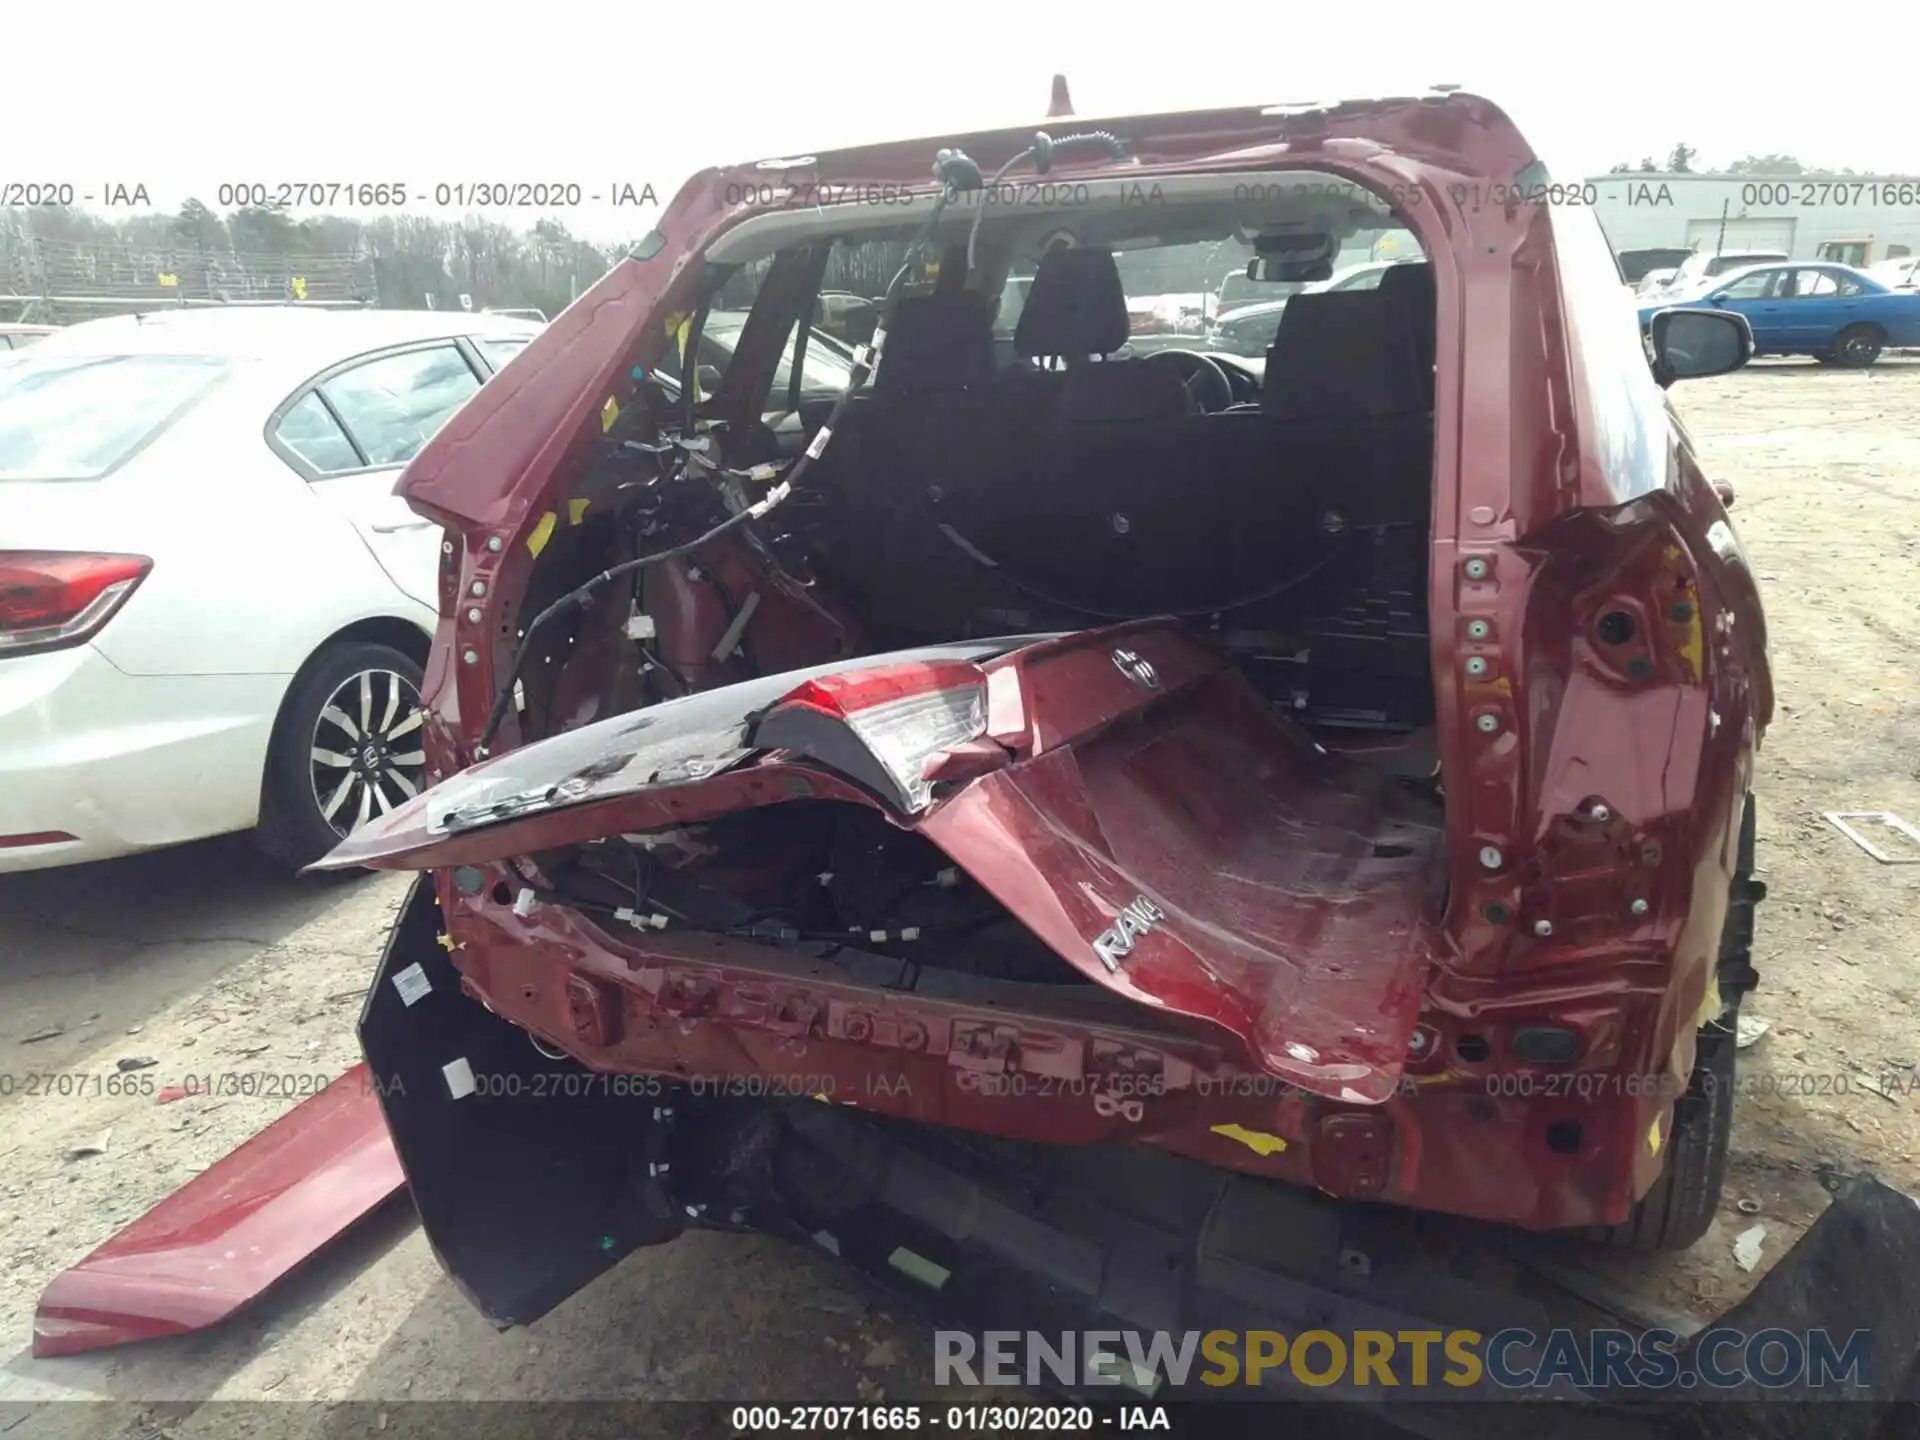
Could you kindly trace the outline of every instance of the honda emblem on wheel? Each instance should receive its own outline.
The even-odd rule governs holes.
[[[1118,648],[1112,651],[1111,657],[1116,666],[1130,679],[1145,689],[1158,689],[1161,682],[1153,665],[1131,649]]]

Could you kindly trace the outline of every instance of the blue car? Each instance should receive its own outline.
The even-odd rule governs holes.
[[[1873,365],[1885,348],[1920,346],[1920,292],[1894,290],[1856,269],[1832,263],[1785,262],[1750,266],[1697,282],[1688,290],[1669,294],[1639,310],[1643,332],[1656,312],[1672,308],[1724,309],[1745,315],[1752,330],[1756,354],[1807,354],[1826,364],[1857,368]]]

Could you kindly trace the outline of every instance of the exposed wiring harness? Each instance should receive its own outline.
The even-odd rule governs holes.
[[[587,608],[595,591],[615,579],[697,551],[722,536],[769,513],[792,493],[795,484],[824,451],[854,398],[866,387],[879,361],[885,339],[884,327],[876,327],[871,343],[856,351],[849,383],[798,460],[761,464],[742,470],[727,469],[710,458],[711,440],[705,436],[670,437],[660,446],[627,440],[626,448],[658,456],[679,455],[676,479],[698,468],[717,478],[763,482],[779,479],[765,495],[690,541],[610,566],[551,603],[528,622],[496,693],[473,756],[476,761],[488,758],[491,742],[512,701],[514,688],[531,651],[537,633],[548,621],[571,608]],[[931,241],[947,206],[961,191],[979,189],[983,179],[978,165],[958,149],[943,149],[936,154],[935,176],[943,183],[929,214],[910,246],[881,303],[882,316]],[[1024,154],[1035,154],[1044,135]],[[1049,154],[1060,143],[1047,141]]]
[[[1092,130],[1054,139],[1045,132],[1036,132],[1033,145],[1013,156],[986,181],[985,188],[990,189],[1023,161],[1031,160],[1036,174],[1047,175],[1055,158],[1070,148],[1099,145],[1114,159],[1128,159],[1124,142],[1107,130]],[[988,207],[982,204],[977,210],[968,235],[966,257],[968,273],[975,269],[977,237]]]

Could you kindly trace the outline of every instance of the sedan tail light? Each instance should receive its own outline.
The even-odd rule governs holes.
[[[753,745],[804,753],[888,794],[910,814],[931,804],[934,772],[953,750],[979,740],[986,732],[986,682],[980,670],[962,661],[887,665],[805,682],[778,702],[756,726]]]
[[[0,657],[57,649],[82,643],[101,629],[153,567],[150,557],[93,553],[0,551]]]

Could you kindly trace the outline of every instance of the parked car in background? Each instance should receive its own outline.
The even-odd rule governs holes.
[[[853,352],[841,340],[817,327],[809,329],[807,346],[802,361],[799,399],[803,402],[831,398],[847,390],[852,378]],[[706,316],[696,348],[696,377],[703,394],[710,393],[731,361],[749,312],[745,310],[712,310]],[[790,345],[775,371],[769,390],[770,413],[780,413],[793,393],[792,368],[793,349]],[[670,354],[666,362],[653,368],[653,378],[668,394],[678,397],[681,378],[681,358]]]
[[[871,340],[879,317],[879,304],[871,298],[845,292],[822,292],[816,299],[814,325],[846,345],[864,344]]]
[[[391,493],[401,468],[540,327],[487,314],[277,308],[165,311],[86,322],[62,330],[0,367],[0,873],[124,854],[252,827],[276,861],[297,869],[425,786],[418,693],[439,609],[440,530]]]
[[[1217,348],[1232,354],[1249,357],[1264,357],[1275,339],[1290,296],[1283,297],[1242,307],[1223,319],[1216,320],[1210,334],[1211,343]],[[1296,294],[1377,290],[1385,272],[1396,265],[1421,260],[1419,254],[1407,258],[1365,262],[1346,268],[1325,280],[1291,287]]]
[[[1248,357],[1264,357],[1274,341],[1288,302],[1288,298],[1280,298],[1242,307],[1225,317],[1215,321],[1208,336],[1212,346],[1232,354]]]
[[[1864,274],[1893,290],[1912,290],[1920,287],[1920,256],[1907,256],[1882,261],[1865,268]]]
[[[547,323],[549,318],[542,310],[532,307],[485,307],[481,313],[532,322],[543,325]]]
[[[1130,334],[1137,337],[1174,335],[1200,337],[1205,331],[1207,310],[1215,297],[1198,293],[1134,295],[1127,296]]]
[[[1638,287],[1652,272],[1663,271],[1670,273],[1678,268],[1693,252],[1684,247],[1662,248],[1655,247],[1620,251],[1615,256],[1623,279],[1628,285]]]
[[[1660,290],[1647,292],[1651,294],[1678,294],[1707,280],[1753,265],[1788,261],[1789,257],[1785,252],[1762,250],[1728,251],[1717,252],[1697,251],[1689,255],[1677,268],[1673,276]]]
[[[1678,272],[1676,268],[1659,268],[1647,271],[1638,282],[1630,287],[1637,296],[1656,294],[1664,291],[1672,284]]]
[[[1224,278],[1215,295],[1211,317],[1216,321],[1237,309],[1275,298],[1275,283],[1255,280],[1241,270],[1236,270]]]
[[[1885,348],[1920,345],[1920,292],[1893,290],[1863,272],[1842,265],[1800,262],[1753,266],[1698,282],[1689,290],[1671,290],[1642,304],[1640,315],[1643,331],[1659,311],[1677,308],[1726,310],[1744,315],[1752,330],[1756,354],[1805,354],[1827,364],[1858,368],[1873,365]]]
[[[14,322],[0,323],[0,353],[15,350],[24,349],[57,332],[60,327],[48,325]]]

